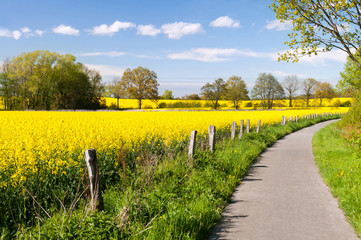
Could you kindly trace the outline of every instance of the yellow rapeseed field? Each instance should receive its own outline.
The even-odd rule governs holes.
[[[142,109],[156,109],[160,107],[162,103],[165,103],[166,108],[177,103],[182,103],[190,105],[199,105],[195,108],[210,109],[210,101],[204,100],[168,100],[160,99],[156,101],[146,99],[142,101]],[[347,102],[352,102],[354,98],[334,98],[330,99],[322,99],[322,107],[331,107],[338,106]],[[119,108],[126,109],[134,109],[138,108],[138,99],[119,99]],[[241,109],[247,109],[260,108],[261,100],[246,100],[240,102],[239,107]],[[274,100],[274,108],[277,109],[284,108],[288,108],[290,102],[286,99],[281,100]],[[221,100],[219,103],[222,109],[234,109],[232,101],[225,100]],[[306,107],[306,100],[302,99],[293,100],[293,107],[299,108]],[[104,98],[105,102],[108,107],[113,106],[117,106],[117,98],[110,98],[106,97],[108,98]],[[309,103],[311,107],[319,107],[320,101],[319,99],[310,99]]]
[[[78,167],[82,170],[83,162],[83,151],[90,148],[94,148],[101,152],[110,149],[120,150],[123,146],[131,151],[132,142],[149,140],[151,136],[160,137],[166,142],[183,139],[189,135],[192,130],[196,130],[200,133],[206,133],[209,125],[214,125],[219,129],[229,125],[234,121],[240,123],[240,119],[250,119],[252,127],[257,124],[258,119],[262,119],[262,125],[281,121],[282,115],[290,116],[303,115],[311,113],[336,112],[346,112],[348,108],[320,108],[306,110],[268,111],[178,111],[156,112],[33,112],[0,112],[0,188],[10,183],[14,185],[20,184],[26,180],[29,175],[45,171],[52,174],[66,174],[69,167]]]

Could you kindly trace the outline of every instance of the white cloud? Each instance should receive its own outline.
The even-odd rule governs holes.
[[[179,39],[183,36],[186,35],[190,35],[199,33],[204,32],[204,31],[201,24],[199,23],[193,23],[177,22],[173,22],[175,23],[164,24],[161,28],[164,34],[168,35],[168,38],[173,39]]]
[[[302,56],[304,57],[299,58],[299,62],[308,63],[315,65],[327,65],[326,61],[332,61],[344,63],[346,62],[347,54],[343,51],[339,49],[335,50],[334,50],[327,52],[320,52],[316,55],[312,55],[311,57],[307,56]],[[318,50],[321,51],[321,49]]]
[[[72,35],[76,36],[79,35],[79,30],[72,28],[74,27],[64,25],[62,24],[57,27],[53,28],[53,32],[59,34],[68,35]]]
[[[261,57],[270,57],[270,55],[269,54],[259,53],[256,52],[251,50],[243,50],[232,48],[223,49],[219,48],[195,48],[197,49],[192,49],[188,51],[177,53],[168,54],[168,58],[172,59],[183,60],[195,60],[205,62],[214,62],[227,61],[231,60],[231,57],[236,56],[243,56],[260,58]]]
[[[305,74],[297,74],[285,72],[277,70],[272,71],[270,72],[279,77],[284,77],[292,75],[295,75],[300,78],[304,78],[308,76]]]
[[[136,55],[136,57],[146,59],[161,59],[161,57],[159,56],[149,55],[143,54],[139,54],[141,55]]]
[[[24,33],[29,33],[32,31],[27,27],[23,27],[25,28],[21,28],[21,31]]]
[[[155,36],[160,33],[161,33],[161,30],[156,28],[154,25],[138,25],[137,29],[137,31],[138,29],[137,34],[142,35]]]
[[[35,33],[41,37],[43,35],[44,31],[38,29],[34,31],[36,32]]]
[[[7,30],[9,29],[0,28],[0,37],[5,37],[14,38],[16,40],[21,39],[19,38],[23,35],[22,34],[21,32],[17,30],[13,31]]]
[[[16,40],[21,39],[19,38],[23,35],[22,34],[20,31],[16,30],[12,32],[12,37]]]
[[[233,19],[227,16],[221,16],[223,17],[218,17],[218,18],[211,22],[210,21],[210,26],[215,27],[222,27],[235,28],[239,28],[241,27],[240,22]]]
[[[107,65],[100,65],[86,64],[84,65],[91,69],[95,69],[95,70],[99,71],[102,76],[121,76],[125,70],[125,68],[113,66]]]
[[[93,27],[93,29],[89,32],[93,35],[112,36],[117,32],[122,29],[123,30],[125,30],[129,28],[133,28],[137,26],[134,23],[130,22],[121,22],[117,20],[114,23],[108,26],[109,25],[104,24],[97,26]]]
[[[115,57],[122,56],[126,54],[125,52],[111,51],[107,52],[92,52],[80,54],[82,56],[102,56]]]
[[[266,29],[271,30],[282,31],[287,30],[291,30],[292,28],[292,22],[290,21],[281,22],[280,20],[276,19],[272,21],[268,21],[267,19],[267,25],[265,27]]]

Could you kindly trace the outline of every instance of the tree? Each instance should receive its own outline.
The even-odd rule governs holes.
[[[204,98],[211,101],[214,108],[215,109],[219,108],[218,107],[218,101],[222,99],[226,92],[226,84],[222,78],[219,78],[212,83],[213,84],[209,83],[205,84],[201,89],[201,96],[202,94]]]
[[[246,84],[242,79],[241,77],[233,76],[227,80],[226,85],[227,99],[233,101],[234,106],[237,110],[239,107],[239,102],[242,100],[247,100],[249,99],[248,92]]]
[[[119,77],[114,77],[112,82],[107,87],[107,91],[110,96],[116,98],[117,100],[117,109],[119,109],[119,102],[120,98],[124,98],[126,94],[125,90],[122,87],[121,82],[121,78]]]
[[[19,109],[47,109],[45,110],[64,108],[90,108],[92,109],[100,107],[102,87],[101,76],[97,71],[89,69],[82,64],[77,62],[75,57],[69,54],[63,55],[55,52],[43,51],[38,51],[23,53],[4,63],[0,84],[0,92],[4,99],[7,110]]]
[[[292,107],[292,101],[300,87],[300,83],[297,76],[295,75],[289,75],[291,76],[286,76],[282,83],[282,85],[287,95],[287,97],[289,100],[289,107]]]
[[[150,69],[144,68],[139,66],[139,67],[132,70],[128,68],[125,71],[121,79],[121,85],[123,90],[132,97],[138,100],[138,106],[140,110],[141,108],[143,99],[151,99],[156,100],[158,97],[158,87],[159,85],[157,81],[157,74],[153,71],[148,70]]]
[[[296,62],[302,56],[316,54],[319,52],[330,51],[333,49],[339,49],[347,53],[349,57],[361,71],[361,61],[354,56],[360,56],[361,52],[359,48],[361,40],[361,23],[360,19],[361,11],[361,2],[354,0],[343,0],[339,1],[321,0],[274,0],[271,6],[276,14],[276,17],[282,22],[292,23],[293,27],[293,31],[289,36],[290,40],[284,43],[290,47],[292,51],[288,51],[280,56],[279,60],[283,60]]]
[[[165,90],[162,96],[162,99],[174,99],[174,97],[172,91],[168,90]]]
[[[265,110],[265,108],[272,109],[273,105],[273,100],[278,99],[280,99],[284,97],[284,91],[282,87],[275,77],[271,74],[261,73],[258,77],[256,81],[255,85],[252,90],[252,97],[257,99],[261,99],[262,101],[262,106]]]
[[[322,99],[324,98],[333,99],[331,98],[335,97],[335,93],[330,83],[326,82],[322,82],[322,83],[319,82],[316,87],[315,92],[315,97],[319,98],[320,100],[320,106],[322,106]]]
[[[183,97],[182,98],[182,99],[189,100],[201,100],[200,96],[197,94],[189,94],[191,95],[186,95]]]
[[[315,91],[316,86],[320,83],[319,82],[312,78],[309,78],[303,81],[303,91],[306,97],[307,107],[309,107],[309,100],[314,93]]]
[[[337,88],[342,92],[352,91],[359,90],[361,89],[361,71],[353,61],[348,57],[346,62],[344,66],[344,71],[339,74],[341,78],[338,83]],[[354,56],[357,60],[361,61],[361,56]]]

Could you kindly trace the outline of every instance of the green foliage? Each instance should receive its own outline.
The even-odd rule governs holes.
[[[148,70],[150,69],[144,68],[139,66],[138,68],[132,69],[127,68],[123,74],[120,84],[121,85],[121,89],[131,97],[137,99],[139,103],[139,109],[141,109],[143,99],[152,99],[156,100],[158,97],[158,87],[159,85],[157,81],[157,74],[153,71]]]
[[[341,78],[338,83],[337,88],[342,92],[346,92],[349,90],[357,90],[361,89],[361,71],[358,67],[350,57],[348,57],[346,62],[344,66],[344,71],[339,74]],[[357,55],[353,55],[357,60],[361,62],[361,57]]]
[[[82,64],[76,62],[76,58],[70,54],[62,55],[54,52],[44,51],[35,51],[22,54],[3,64],[3,72],[0,77],[0,93],[4,100],[5,110],[34,109],[48,110],[53,109],[94,109],[103,107],[100,99],[103,88],[100,74],[96,71],[89,69]]]
[[[340,135],[343,134],[343,130],[338,129],[337,124],[332,124],[320,130],[313,138],[313,144],[315,159],[316,163],[325,182],[329,186],[334,197],[337,198],[340,206],[344,211],[347,218],[359,236],[361,236],[361,223],[360,219],[361,213],[361,197],[360,193],[361,181],[361,173],[360,150],[358,150],[346,143]]]
[[[165,90],[161,98],[164,99],[174,99],[174,97],[172,91],[168,90]]]
[[[211,101],[214,109],[217,109],[219,105],[218,102],[220,100],[224,97],[227,92],[227,86],[223,79],[221,78],[219,78],[212,83],[208,83],[201,88],[202,94],[204,98]]]
[[[353,56],[352,52],[357,52],[357,55],[360,55],[359,44],[361,41],[361,37],[359,29],[359,20],[361,3],[357,1],[303,0],[274,0],[271,6],[276,15],[277,19],[284,23],[292,24],[293,28],[292,33],[288,34],[290,40],[285,43],[292,49],[280,56],[279,60],[283,60],[297,62],[301,56],[316,54],[319,52],[326,51],[330,51],[334,48],[344,50],[361,70],[361,63]]]
[[[229,78],[226,83],[226,98],[229,100],[233,101],[233,104],[236,109],[240,108],[239,107],[239,102],[242,100],[249,100],[248,92],[246,84],[242,79],[241,77],[233,76]]]

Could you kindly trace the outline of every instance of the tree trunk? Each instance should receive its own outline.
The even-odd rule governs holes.
[[[142,99],[138,99],[138,108],[141,109],[142,101]]]
[[[119,110],[119,97],[117,97],[117,110]]]
[[[290,95],[289,102],[289,107],[292,107],[292,97]]]
[[[307,107],[309,107],[309,97],[310,96],[306,95]]]

